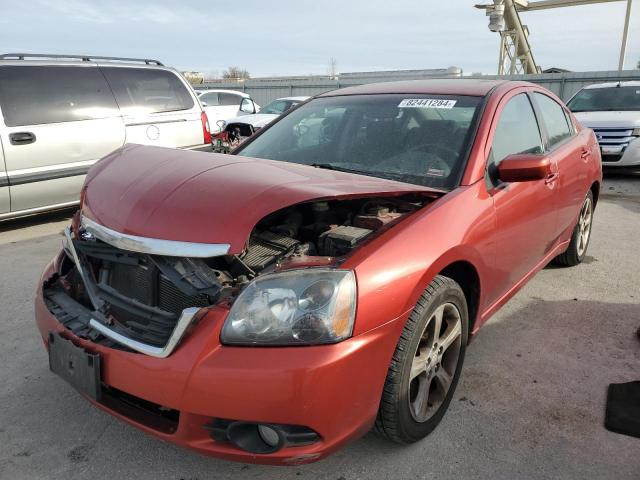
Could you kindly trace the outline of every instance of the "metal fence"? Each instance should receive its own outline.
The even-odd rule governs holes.
[[[640,70],[631,70],[619,71],[614,71],[573,72],[557,73],[535,74],[500,76],[497,75],[493,76],[471,77],[474,78],[523,80],[539,84],[550,90],[560,97],[562,100],[567,101],[576,93],[585,86],[597,83],[625,81],[640,81]]]
[[[239,90],[250,94],[258,104],[265,105],[277,98],[291,96],[313,96],[327,91],[354,85],[390,81],[435,78],[468,78],[524,80],[540,84],[549,89],[566,101],[584,86],[596,83],[634,80],[640,82],[640,70],[612,71],[576,72],[517,75],[505,76],[489,75],[461,77],[459,69],[441,69],[437,70],[419,70],[388,72],[364,72],[360,74],[345,74],[336,79],[332,79],[327,76],[319,76],[261,79],[251,79],[242,83],[234,82],[212,82],[195,85],[196,90],[209,88]]]

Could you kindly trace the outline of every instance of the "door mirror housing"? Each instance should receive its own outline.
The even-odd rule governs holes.
[[[240,107],[240,111],[251,114],[256,113],[256,110],[253,102],[248,98],[244,98],[241,103]]]
[[[502,182],[522,182],[540,180],[547,178],[552,172],[550,159],[546,156],[537,154],[512,154],[503,159],[497,167],[498,177]]]

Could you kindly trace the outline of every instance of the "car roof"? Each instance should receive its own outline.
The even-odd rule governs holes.
[[[595,84],[588,85],[584,87],[584,89],[607,88],[615,88],[619,86],[624,87],[628,86],[635,87],[640,87],[640,81],[625,81],[621,82],[610,82]]]
[[[7,65],[12,66],[16,65],[37,66],[103,66],[138,67],[144,67],[157,68],[169,70],[176,70],[155,59],[145,58],[119,57],[84,55],[51,54],[41,53],[5,53],[0,55],[0,65]]]
[[[375,83],[349,87],[328,92],[319,96],[328,96],[379,94],[432,94],[455,95],[484,96],[490,92],[493,88],[508,82],[504,80],[463,79],[456,78],[454,79],[438,79],[386,82]]]
[[[234,90],[222,89],[207,89],[205,90],[197,90],[197,95],[199,96],[206,93],[224,93],[233,94],[245,97],[250,97],[250,95],[246,93]]]
[[[0,66],[27,66],[56,67],[61,66],[90,67],[106,67],[129,68],[135,68],[161,70],[166,70],[176,72],[174,68],[170,66],[122,61],[104,61],[94,60],[86,61],[70,60],[48,59],[28,60],[8,59],[0,58]]]

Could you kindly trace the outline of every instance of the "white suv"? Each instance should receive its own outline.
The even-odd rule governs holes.
[[[579,91],[567,104],[581,124],[594,130],[601,149],[603,166],[630,169],[640,169],[640,81],[606,83],[590,85]]]
[[[80,189],[87,171],[93,163],[126,143],[136,143],[178,148],[211,150],[211,137],[208,120],[193,89],[179,73],[155,60],[105,57],[83,57],[54,55],[0,54],[0,220],[73,205],[78,202]]]

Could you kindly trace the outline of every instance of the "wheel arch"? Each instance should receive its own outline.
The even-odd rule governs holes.
[[[600,182],[598,181],[594,181],[590,188],[590,192],[591,191],[593,196],[594,206],[596,206],[598,201],[600,190]]]
[[[469,333],[473,332],[478,318],[480,301],[481,283],[478,271],[474,265],[470,262],[465,260],[458,260],[446,266],[438,274],[451,278],[459,284],[465,295],[469,317]]]
[[[459,284],[465,295],[469,316],[469,330],[470,338],[476,333],[475,331],[481,324],[480,320],[484,301],[484,293],[483,286],[487,281],[488,268],[479,252],[468,246],[459,246],[447,252],[431,263],[428,269],[424,272],[405,305],[405,311],[413,308],[421,295],[437,275],[449,277]]]

